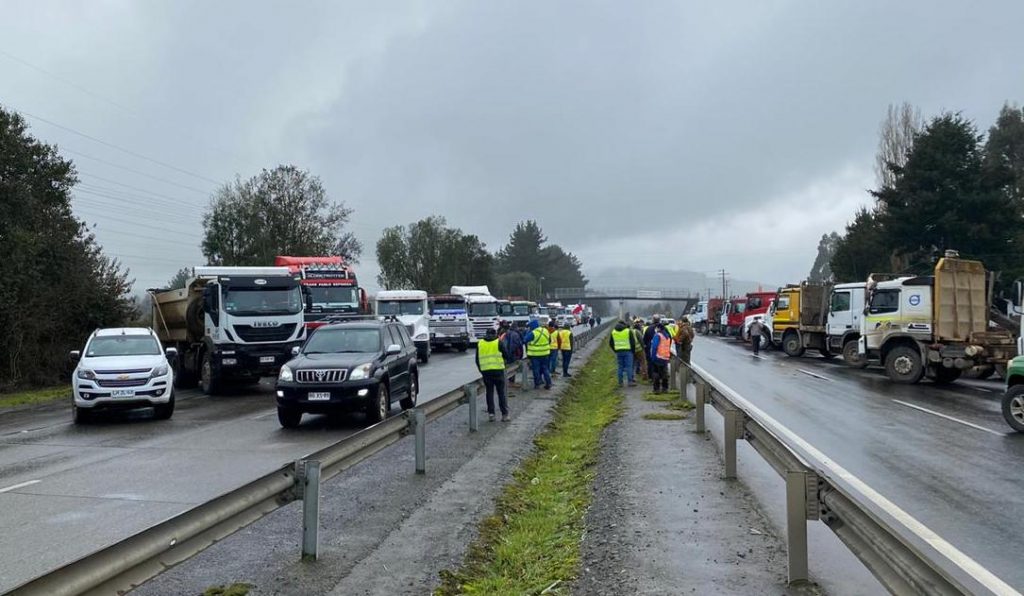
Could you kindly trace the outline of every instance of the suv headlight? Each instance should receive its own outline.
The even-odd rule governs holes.
[[[283,365],[280,369],[279,374],[279,381],[289,382],[293,381],[294,378],[292,370],[287,365]]]
[[[93,380],[97,377],[93,371],[86,369],[79,369],[77,372],[77,377],[81,379]]]
[[[151,376],[153,378],[161,377],[168,374],[168,365],[159,365],[153,369]]]
[[[371,363],[367,363],[353,368],[349,376],[349,379],[354,380],[360,380],[370,378],[373,364]]]

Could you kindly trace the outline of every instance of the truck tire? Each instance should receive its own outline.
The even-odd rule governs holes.
[[[182,364],[182,355],[175,359],[173,364],[174,376],[174,387],[180,389],[192,389],[196,387],[198,380],[195,372],[186,368]]]
[[[387,418],[388,413],[390,410],[390,395],[388,385],[382,381],[378,386],[375,397],[367,406],[367,417],[371,424],[375,424],[380,422]]]
[[[282,406],[278,406],[277,409],[278,420],[282,428],[289,429],[293,429],[299,427],[301,420],[303,414],[301,410]]]
[[[868,365],[867,358],[858,352],[858,344],[857,340],[850,339],[843,346],[842,355],[843,359],[847,365],[855,368],[862,369]]]
[[[466,343],[460,343],[457,348],[459,352],[466,352],[468,349],[469,345]]]
[[[169,400],[166,404],[162,404],[154,405],[154,419],[159,420],[167,420],[172,417],[175,407],[175,398],[173,392]]]
[[[955,382],[961,375],[961,369],[949,368],[942,366],[933,367],[932,374],[932,380],[938,384],[947,384]]]
[[[885,365],[887,376],[894,382],[902,384],[914,384],[920,381],[926,371],[919,352],[916,348],[905,345],[899,345],[892,348],[886,356]]]
[[[402,410],[409,410],[413,408],[417,405],[418,395],[418,374],[410,373],[411,375],[410,386],[407,398],[401,399],[400,404]]]
[[[1002,410],[1004,418],[1011,428],[1018,432],[1024,433],[1024,385],[1015,385],[1008,388],[1003,397],[1002,404]]]
[[[783,349],[786,354],[791,357],[800,357],[804,355],[805,350],[801,344],[799,334],[791,331],[785,334],[782,341]]]
[[[215,395],[221,390],[221,383],[219,379],[215,379],[212,370],[212,356],[208,351],[203,354],[200,370],[199,382],[202,392],[207,395]]]

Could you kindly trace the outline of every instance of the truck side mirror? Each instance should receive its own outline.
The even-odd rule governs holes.
[[[305,307],[305,311],[312,311],[314,306],[312,294],[309,288],[305,286],[302,286],[302,291],[304,299]]]
[[[212,318],[214,325],[219,325],[219,294],[217,285],[212,284],[203,288],[203,311]]]

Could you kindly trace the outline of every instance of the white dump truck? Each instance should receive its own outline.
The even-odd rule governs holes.
[[[404,325],[415,344],[419,361],[426,364],[431,356],[430,335],[430,314],[427,292],[422,290],[383,290],[378,292],[375,298],[375,313],[381,317],[393,317]]]
[[[152,301],[152,325],[163,346],[177,348],[175,379],[179,388],[200,385],[205,394],[217,393],[227,382],[258,382],[261,377],[277,375],[281,365],[291,358],[292,348],[301,345],[307,335],[302,317],[308,300],[299,283],[286,267],[194,267],[184,289],[150,290]]]

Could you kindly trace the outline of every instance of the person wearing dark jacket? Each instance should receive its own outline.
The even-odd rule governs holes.
[[[652,374],[651,378],[655,394],[663,393],[668,391],[669,381],[668,377],[669,373],[668,367],[672,357],[671,350],[672,340],[669,333],[663,324],[659,323],[651,327],[656,331],[654,331],[650,349],[647,355],[650,361]]]
[[[622,387],[624,378],[628,379],[628,383],[631,387],[636,385],[633,361],[636,345],[633,332],[624,321],[618,321],[609,337],[609,346],[616,355],[617,363],[617,375],[618,385]]]
[[[550,390],[552,385],[550,373],[548,366],[551,348],[551,338],[546,327],[540,326],[538,320],[532,320],[529,324],[530,331],[525,335],[524,340],[527,357],[530,363],[533,374],[534,388],[539,388],[543,381],[545,390]]]
[[[506,392],[506,381],[504,377],[506,355],[494,329],[488,329],[484,338],[478,341],[476,355],[476,364],[485,386],[487,408],[490,422],[495,420],[495,414],[494,393],[498,394],[498,405],[501,411],[503,421],[510,421]]]
[[[652,317],[650,325],[645,328],[643,336],[643,348],[645,355],[647,358],[647,377],[653,379],[654,375],[650,353],[651,347],[657,327],[661,324],[661,316],[656,314]]]

